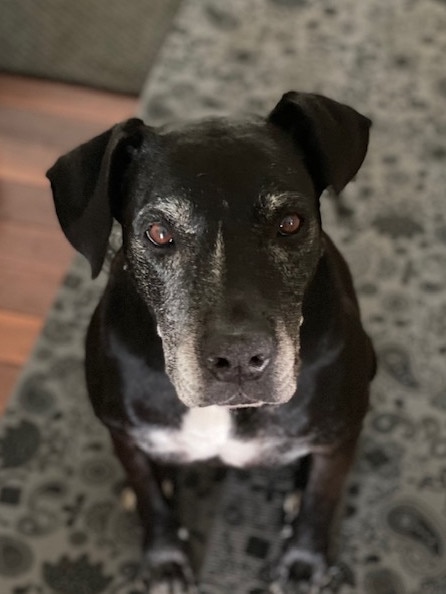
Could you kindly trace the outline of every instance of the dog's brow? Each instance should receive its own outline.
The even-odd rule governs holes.
[[[155,211],[172,223],[179,226],[185,231],[194,232],[199,224],[194,216],[193,206],[190,202],[176,197],[160,197],[150,201],[150,206],[142,208],[142,212],[147,212],[147,210]]]
[[[258,202],[258,206],[260,213],[267,216],[273,214],[290,203],[290,199],[295,198],[303,198],[298,193],[294,192],[280,192],[276,193],[272,192],[267,192],[260,194]]]

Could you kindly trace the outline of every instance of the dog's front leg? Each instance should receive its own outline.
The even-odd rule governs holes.
[[[138,511],[141,519],[144,533],[143,548],[144,557],[141,569],[141,577],[147,585],[150,593],[157,594],[188,594],[196,592],[195,581],[183,545],[178,535],[178,524],[174,513],[162,492],[155,466],[126,433],[112,430],[111,435],[115,451],[124,468],[136,495]]]
[[[307,484],[304,491],[298,516],[294,524],[292,534],[285,546],[276,571],[278,583],[284,585],[293,576],[298,580],[308,581],[312,586],[311,592],[318,592],[326,585],[335,586],[340,577],[335,568],[329,568],[332,561],[332,533],[339,504],[341,500],[346,479],[354,458],[356,442],[356,438],[344,443],[331,453],[313,453],[311,459],[311,466]]]

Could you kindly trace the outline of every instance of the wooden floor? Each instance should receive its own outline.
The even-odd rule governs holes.
[[[133,115],[136,109],[137,99],[74,86],[0,74],[0,415],[4,408],[21,368],[27,359],[63,276],[73,256],[73,252],[60,230],[55,216],[48,182],[44,174],[58,156],[118,121]]]

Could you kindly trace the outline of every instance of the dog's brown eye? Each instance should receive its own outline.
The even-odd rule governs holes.
[[[146,233],[146,235],[151,242],[158,246],[166,246],[173,243],[173,235],[171,231],[167,227],[161,223],[152,223]]]
[[[301,225],[301,219],[297,214],[293,213],[288,215],[284,217],[280,223],[279,228],[279,234],[285,236],[295,234],[299,229]]]

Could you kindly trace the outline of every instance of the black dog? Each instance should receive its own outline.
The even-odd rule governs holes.
[[[61,226],[71,244],[89,259],[94,277],[101,271],[113,218],[122,225],[123,246],[114,259],[109,283],[88,329],[86,369],[89,392],[95,412],[109,429],[115,448],[135,491],[145,533],[144,556],[150,592],[161,586],[168,592],[187,592],[193,589],[191,574],[179,537],[174,514],[159,487],[164,466],[214,459],[233,466],[297,464],[299,459],[310,454],[311,465],[300,513],[277,567],[277,578],[284,583],[293,569],[304,566],[316,586],[323,584],[331,555],[331,528],[368,402],[369,383],[375,372],[375,353],[363,328],[348,266],[321,227],[318,198],[328,185],[339,193],[357,172],[366,154],[370,121],[352,109],[321,96],[290,92],[285,95],[268,117],[239,120],[216,118],[178,127],[153,129],[137,119],[127,120],[60,158],[48,173]]]

